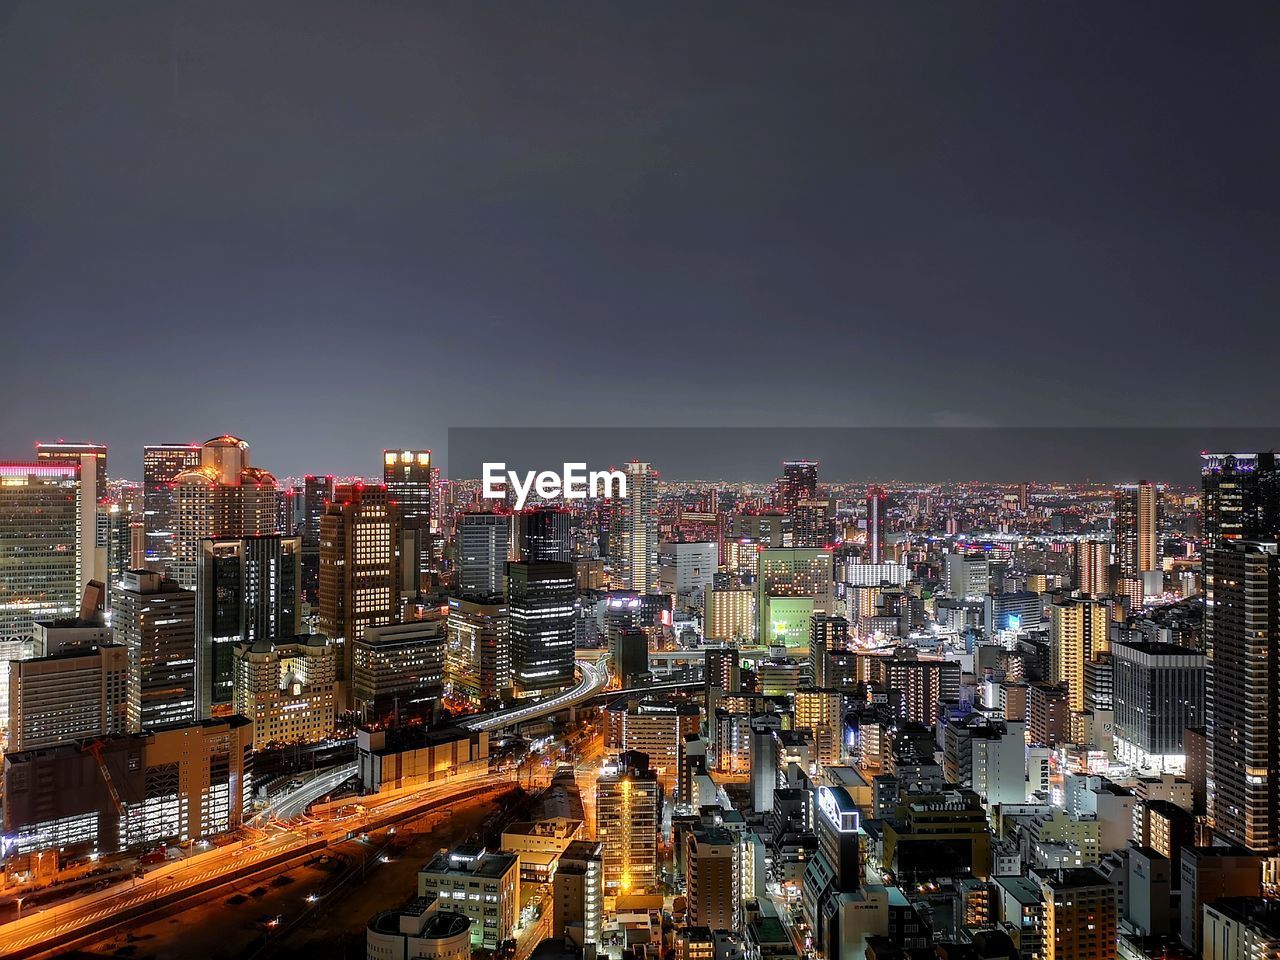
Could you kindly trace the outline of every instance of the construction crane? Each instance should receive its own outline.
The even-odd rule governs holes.
[[[103,746],[106,741],[102,738],[80,743],[81,750],[90,753],[94,758],[118,815],[124,815],[124,806],[110,773],[103,754]]]

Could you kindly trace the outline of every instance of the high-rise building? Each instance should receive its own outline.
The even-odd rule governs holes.
[[[50,621],[77,615],[83,585],[99,579],[96,562],[97,501],[94,470],[84,470],[80,464],[58,460],[46,462],[0,462],[0,640],[27,641],[37,620]]]
[[[1160,531],[1162,500],[1162,489],[1154,483],[1144,482],[1117,486],[1114,493],[1116,558],[1120,576],[1140,580],[1144,573],[1161,570],[1161,548]]]
[[[196,593],[180,588],[176,582],[148,570],[128,570],[112,588],[113,604],[112,626],[116,642],[128,648],[131,668],[136,673],[139,690],[140,727],[144,730],[175,723],[193,723],[196,717],[195,674],[196,629]]]
[[[790,514],[790,545],[794,547],[821,548],[832,541],[832,501],[814,498],[813,500],[801,500],[796,503]]]
[[[177,512],[175,548],[170,573],[183,588],[195,589],[202,541],[209,538],[230,538],[268,535],[279,533],[279,494],[275,477],[267,471],[251,466],[249,443],[228,434],[208,440],[200,449],[200,465],[177,475],[173,481]]]
[[[36,442],[35,446],[37,462],[81,464],[92,464],[96,491],[99,498],[105,497],[107,488],[107,445],[79,442],[42,442]]]
[[[507,566],[508,608],[510,621],[511,669],[513,684],[520,693],[532,693],[569,686],[573,682],[574,674],[576,581],[572,564],[559,562],[512,562]]]
[[[802,881],[801,902],[806,920],[822,955],[833,960],[845,955],[840,946],[844,932],[839,927],[845,914],[839,904],[860,887],[858,833],[860,828],[858,808],[845,787],[822,785],[816,791],[814,826],[818,842],[817,851],[805,868]]]
[[[661,544],[659,551],[659,572],[657,590],[673,597],[677,605],[682,608],[694,606],[701,603],[705,592],[712,587],[718,566],[718,547],[715,542],[667,541]]]
[[[453,695],[480,704],[500,697],[512,687],[512,670],[509,612],[506,603],[489,603],[462,598],[449,598],[446,682]]]
[[[659,541],[655,502],[656,473],[648,462],[632,461],[625,465],[626,497],[612,501],[613,509],[610,521],[608,548],[612,577],[615,587],[645,594],[656,589]]]
[[[752,641],[757,637],[758,619],[756,612],[757,597],[755,591],[748,588],[712,589],[704,592],[704,636],[708,642],[739,644]]]
[[[661,823],[662,790],[655,772],[650,769],[648,757],[641,753],[627,752],[603,766],[597,785],[597,835],[602,845],[603,887],[605,896],[612,897],[631,892],[643,892],[657,884],[658,849],[657,845]]]
[[[1095,597],[1107,594],[1111,589],[1110,564],[1111,544],[1103,540],[1085,539],[1076,542],[1076,584],[1080,592]]]
[[[715,930],[736,930],[741,928],[742,916],[740,846],[737,836],[723,827],[697,827],[685,835],[686,891],[688,902],[688,923],[692,926],[706,927]]]
[[[760,552],[757,588],[758,637],[763,644],[783,643],[789,646],[802,646],[807,643],[811,616],[815,613],[832,613],[833,574],[832,553],[825,549],[768,548]],[[812,605],[802,619],[794,615],[785,602],[780,604],[779,600],[807,600]],[[779,616],[781,610],[786,610],[785,615]]]
[[[315,603],[318,597],[319,571],[319,551],[321,519],[329,502],[334,499],[335,483],[333,475],[307,475],[303,481],[300,511],[302,521],[300,530],[302,546],[302,582],[304,593],[311,603]]]
[[[301,632],[301,538],[262,535],[231,538],[202,540],[197,558],[197,637],[195,670],[198,717],[226,716],[234,710],[235,644],[252,644],[259,640],[289,640]]]
[[[336,715],[336,652],[323,635],[302,635],[283,642],[264,639],[236,644],[233,651],[235,676],[235,712],[252,720],[254,750],[262,750],[269,746],[322,740],[333,732]]]
[[[460,514],[457,519],[458,563],[457,587],[461,595],[474,598],[501,597],[505,588],[505,566],[509,558],[512,516],[504,513],[471,512]]]
[[[553,881],[551,934],[555,937],[562,936],[584,944],[600,944],[603,924],[602,844],[596,841],[573,840],[565,849],[559,858]],[[575,935],[580,927],[580,936]]]
[[[1170,644],[1154,642],[1115,643],[1111,649],[1112,694],[1117,752],[1121,760],[1143,766],[1153,764],[1163,769],[1167,761],[1175,761],[1180,766],[1185,755],[1183,739],[1186,728],[1204,724],[1205,657],[1202,652]]]
[[[437,612],[428,618],[399,624],[366,627],[361,637],[353,641],[353,670],[351,686],[354,707],[370,722],[388,717],[414,717],[430,719],[444,688],[447,624],[446,617]]]
[[[778,506],[790,513],[794,511],[795,506],[799,501],[816,499],[819,462],[808,460],[794,460],[783,462],[783,476],[778,483]]]
[[[335,495],[321,520],[318,630],[339,645],[339,681],[349,683],[352,676],[353,642],[362,636],[366,627],[394,623],[400,619],[401,545],[399,510],[386,487],[346,483],[335,488]]]
[[[420,590],[421,577],[433,568],[431,529],[433,497],[433,471],[430,450],[383,450],[383,480],[392,500],[398,504],[401,517],[401,564],[411,593]]]
[[[126,647],[116,644],[105,644],[84,649],[73,649],[37,659],[11,662],[9,666],[9,749],[17,751],[30,750],[66,742],[133,732],[137,727],[137,699]]]
[[[948,723],[943,730],[943,771],[947,781],[972,790],[981,797],[989,808],[999,804],[1023,803],[1026,799],[1026,750],[1025,723],[992,718],[976,712],[960,720]]]
[[[197,444],[160,444],[143,446],[143,519],[145,534],[145,560],[149,565],[167,564],[177,557],[178,516],[177,495],[174,485],[176,478],[185,472],[199,467],[201,463],[201,447]]]
[[[887,495],[883,487],[873,486],[868,489],[866,504],[867,517],[865,563],[878,564],[885,562],[885,516],[887,508]]]
[[[827,653],[847,650],[850,641],[848,620],[842,616],[813,615],[810,622],[809,650],[810,674],[814,686],[819,688],[827,686]]]
[[[1067,684],[1071,709],[1078,712],[1086,709],[1085,667],[1095,656],[1109,648],[1110,615],[1106,605],[1099,601],[1086,598],[1063,598],[1052,602],[1050,609],[1050,679],[1054,682]]]
[[[1273,732],[1280,709],[1280,683],[1276,669],[1280,648],[1280,546],[1252,541],[1227,542],[1213,552],[1209,588],[1213,612],[1207,644],[1213,689],[1209,726],[1211,751],[1210,800],[1216,833],[1231,842],[1262,853],[1280,852],[1280,747]]]
[[[525,509],[516,515],[516,525],[517,541],[516,558],[526,562],[571,562],[573,558],[571,534],[571,514],[566,510],[549,507]]]
[[[990,562],[984,554],[946,553],[944,557],[943,583],[947,593],[954,598],[980,600],[990,591]]]
[[[1045,925],[1044,960],[1113,960],[1117,955],[1116,939],[1118,916],[1116,887],[1092,866],[1046,872],[1041,879],[1041,889],[1045,907]]]

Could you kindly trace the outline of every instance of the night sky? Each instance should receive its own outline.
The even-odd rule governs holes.
[[[448,427],[534,425],[1273,425],[1280,396],[1279,8],[1276,4],[700,3],[172,2],[6,0],[0,21],[0,456],[26,456],[37,437],[108,442],[113,475],[140,476],[141,444],[236,433],[252,441],[256,463],[278,472],[377,472],[382,446],[444,446]]]

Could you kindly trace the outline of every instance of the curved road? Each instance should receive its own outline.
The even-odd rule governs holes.
[[[463,725],[469,730],[491,732],[511,725],[545,716],[589,699],[606,687],[609,681],[607,656],[594,663],[584,660],[576,661],[581,676],[577,685],[569,690],[526,706],[522,706],[472,719]]]

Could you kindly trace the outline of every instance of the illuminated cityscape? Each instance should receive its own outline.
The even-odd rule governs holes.
[[[1280,405],[1280,324],[1276,14],[1262,5],[826,4],[463,4],[288,0],[246,4],[12,2],[0,20],[0,224],[0,958],[54,960],[1280,960],[1280,432],[1267,419]]]

